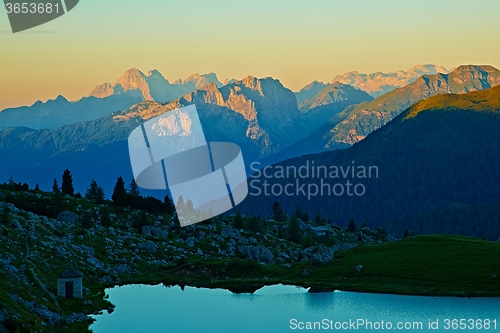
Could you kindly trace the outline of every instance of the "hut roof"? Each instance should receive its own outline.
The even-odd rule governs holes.
[[[72,267],[70,267],[58,275],[58,278],[79,278],[84,276],[83,273],[77,270]]]

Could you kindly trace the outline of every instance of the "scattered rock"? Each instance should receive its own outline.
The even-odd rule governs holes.
[[[98,280],[102,283],[109,283],[113,282],[113,279],[108,275],[106,275],[104,276]]]
[[[141,229],[141,233],[145,235],[149,236],[153,235],[151,233],[151,227],[146,225],[143,225]]]
[[[71,324],[72,324],[85,321],[89,318],[84,314],[82,313],[74,313],[71,315],[66,317],[65,319],[66,323]]]
[[[288,259],[290,258],[289,255],[284,252],[280,252],[276,255],[281,258]]]
[[[221,231],[221,236],[224,237],[230,237],[233,233],[233,229],[228,225],[229,226],[225,226]]]
[[[94,257],[92,256],[91,256],[87,258],[87,262],[88,262],[94,266],[99,269],[103,269],[104,268],[104,264]]]
[[[310,262],[314,264],[325,264],[333,260],[334,256],[334,250],[331,248],[322,245],[318,246],[313,246],[308,248],[304,250],[304,253]]]
[[[67,251],[63,248],[65,247],[59,246],[55,248],[57,249],[56,250],[61,256],[65,257],[67,255]]]
[[[57,216],[57,220],[64,223],[71,225],[76,225],[78,222],[78,215],[70,211],[63,211]]]
[[[272,251],[265,247],[260,245],[258,246],[248,245],[246,246],[242,246],[238,247],[238,251],[243,255],[248,258],[252,259],[258,262],[268,263],[272,263],[274,258],[274,253],[273,255]]]
[[[120,274],[128,273],[132,272],[132,268],[128,265],[126,264],[122,264],[115,267],[115,271]]]
[[[187,246],[191,248],[194,247],[197,241],[196,238],[192,237],[188,238],[186,242],[187,242]]]
[[[146,242],[139,243],[137,246],[138,249],[143,251],[151,253],[155,253],[157,252],[157,248],[156,244],[151,241],[144,241]]]

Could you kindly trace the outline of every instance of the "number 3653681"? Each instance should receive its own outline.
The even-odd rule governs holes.
[[[7,14],[15,13],[16,14],[44,14],[42,13],[50,14],[54,12],[59,14],[59,4],[57,3],[54,4],[50,3],[5,3]]]

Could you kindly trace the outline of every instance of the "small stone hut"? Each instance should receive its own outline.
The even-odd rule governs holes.
[[[83,294],[82,293],[82,281],[83,273],[71,267],[70,267],[57,276],[57,295],[61,297],[72,298],[82,298]]]

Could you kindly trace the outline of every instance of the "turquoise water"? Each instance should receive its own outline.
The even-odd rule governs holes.
[[[405,296],[342,292],[321,293],[313,294],[293,286],[278,285],[265,287],[252,294],[234,294],[224,289],[209,289],[186,287],[183,292],[180,287],[173,287],[138,285],[129,285],[105,290],[110,300],[116,307],[114,313],[95,316],[97,320],[90,328],[96,333],[139,333],[144,332],[195,333],[200,332],[234,333],[314,331],[379,331],[384,330],[453,332],[454,331],[500,331],[500,298],[457,298]],[[429,323],[437,329],[429,329]]]

